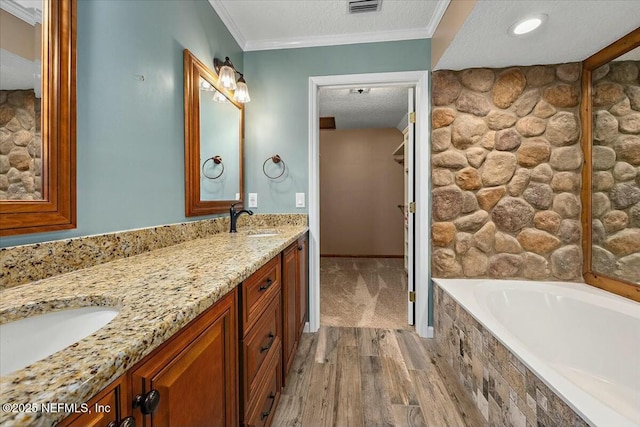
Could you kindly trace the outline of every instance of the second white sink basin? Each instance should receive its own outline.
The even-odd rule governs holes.
[[[249,230],[246,235],[249,237],[266,237],[279,235],[278,230],[272,229],[257,229],[253,230]]]
[[[0,376],[6,375],[47,357],[92,334],[110,322],[119,312],[117,308],[92,306],[65,310],[29,317],[0,325]]]

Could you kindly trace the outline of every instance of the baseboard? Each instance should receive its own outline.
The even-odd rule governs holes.
[[[387,255],[383,254],[377,255],[356,255],[334,254],[321,254],[320,257],[328,257],[349,258],[402,258],[405,256],[403,255]]]

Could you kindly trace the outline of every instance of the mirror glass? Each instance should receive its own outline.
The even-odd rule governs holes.
[[[42,182],[43,162],[41,135],[42,62],[42,34],[43,0],[1,0],[0,5],[0,61],[2,68],[0,79],[0,200],[43,200]]]
[[[630,51],[593,70],[591,77],[592,83],[592,248],[592,268],[594,272],[640,285],[640,79],[640,46]]]
[[[633,300],[640,302],[640,79],[640,27],[584,60],[582,69],[581,130],[581,144],[585,161],[582,173],[581,201],[582,205],[582,228],[583,276],[586,283]]]
[[[0,0],[0,117],[0,235],[3,236],[71,229],[76,227],[76,24],[76,0]]]
[[[206,80],[201,77],[200,82],[200,163],[201,167],[200,182],[200,198],[204,201],[229,200],[237,200],[240,196],[239,152],[240,128],[240,110]]]
[[[234,101],[230,93],[219,88],[216,74],[185,48],[184,57],[185,135],[185,216],[193,216],[228,212],[231,203],[242,202],[243,188],[243,159],[244,113],[243,105]]]

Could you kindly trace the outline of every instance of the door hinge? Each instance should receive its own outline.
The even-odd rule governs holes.
[[[414,302],[415,304],[415,293],[414,291],[410,291],[409,294],[409,300],[410,302]]]
[[[409,123],[415,124],[416,122],[415,112],[410,112],[409,115]]]
[[[411,213],[415,213],[416,211],[416,206],[415,202],[410,202],[409,205],[409,212]]]

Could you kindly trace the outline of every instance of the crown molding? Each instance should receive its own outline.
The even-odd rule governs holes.
[[[432,37],[436,30],[449,5],[450,0],[438,0],[435,10],[429,23],[426,28],[426,29],[429,34],[428,38],[432,38]]]
[[[438,0],[435,11],[426,27],[420,28],[386,31],[305,37],[248,41],[232,18],[221,0],[208,0],[241,49],[245,51],[254,51],[299,48],[381,42],[420,39],[427,39],[432,37],[451,0]]]
[[[223,4],[221,0],[208,0],[210,4],[229,31],[234,39],[241,49],[241,50],[245,51],[247,42],[244,37],[242,33]]]
[[[299,38],[279,39],[252,41],[247,42],[244,51],[253,51],[298,48],[354,44],[405,40],[420,39],[425,39],[431,36],[425,28],[414,29],[380,32],[356,33],[348,34],[319,36]]]
[[[0,3],[0,8],[33,26],[37,23],[42,23],[42,11],[35,8],[27,8],[12,0],[2,0]]]

